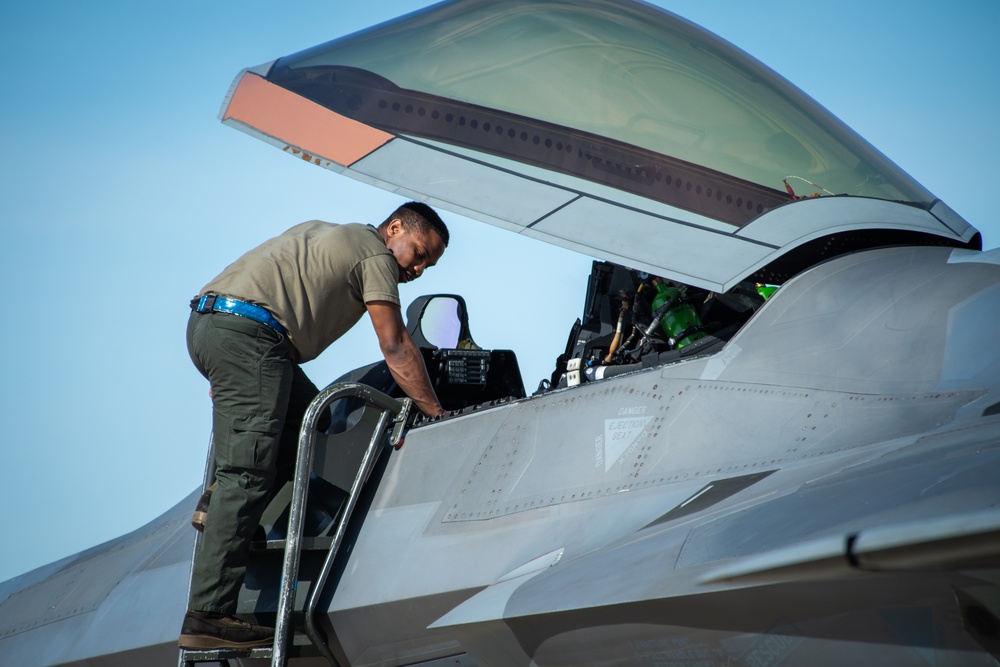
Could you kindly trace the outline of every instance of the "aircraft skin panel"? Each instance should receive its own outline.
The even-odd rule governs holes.
[[[0,594],[0,663],[14,665],[84,664],[88,665],[177,664],[176,641],[186,604],[186,593],[194,535],[189,523],[191,509],[201,491],[194,492],[161,517],[130,534],[7,582]],[[51,640],[54,632],[59,640]]]
[[[732,513],[733,506],[712,508],[733,535],[710,546],[698,545],[699,561],[680,559],[694,536],[683,526],[656,526],[598,550],[561,560],[557,565],[519,579],[492,585],[434,623],[434,627],[452,626],[464,635],[475,656],[489,656],[494,647],[479,642],[503,628],[514,632],[521,647],[539,664],[569,664],[575,655],[588,664],[611,664],[679,655],[683,648],[726,664],[744,653],[739,644],[784,638],[787,664],[817,664],[817,656],[830,649],[838,664],[922,664],[909,651],[893,648],[901,627],[884,619],[905,609],[919,610],[936,635],[930,651],[941,665],[987,665],[991,660],[964,631],[951,603],[952,590],[981,590],[991,575],[919,572],[916,578],[867,574],[856,569],[848,557],[850,530],[830,522],[831,517],[855,517],[858,526],[886,521],[885,510],[895,506],[900,513],[941,517],[930,524],[955,523],[948,511],[960,503],[945,490],[931,502],[921,497],[927,486],[920,478],[934,479],[942,463],[958,456],[965,479],[948,480],[953,489],[968,486],[970,474],[988,483],[962,502],[966,507],[997,498],[990,471],[996,469],[996,454],[982,461],[979,445],[961,446],[952,433],[924,442],[916,456],[907,456],[909,444],[885,444],[879,450],[847,460],[837,457],[819,465],[831,478],[827,482],[816,467],[784,468],[752,490],[757,500],[737,499],[767,522]],[[730,562],[718,546],[752,552],[788,527],[800,532],[817,530],[826,537],[806,537],[785,547],[768,546],[766,551],[720,570],[712,564]],[[734,585],[715,583],[753,564],[764,577]],[[1000,526],[994,513],[979,513],[975,529],[995,536]],[[913,488],[901,494],[886,476],[918,476]],[[988,442],[999,434],[997,422],[980,426],[974,440]],[[806,494],[826,488],[832,499],[825,503],[810,502]],[[886,529],[861,529],[861,536],[899,531],[889,522]],[[794,489],[797,476],[804,491],[773,497],[775,489]],[[791,610],[799,605],[811,611],[791,620]],[[932,529],[923,537],[932,541],[942,536]],[[629,624],[648,624],[648,628],[625,627]],[[755,601],[751,606],[742,601],[744,595]]]
[[[989,264],[949,264],[951,248],[886,248],[850,255],[800,275],[779,289],[786,297],[763,305],[751,326],[735,335],[727,350],[711,361],[711,376],[733,382],[754,381],[778,385],[879,394],[900,393],[911,395],[970,385],[964,377],[949,378],[944,372],[969,373],[953,360],[968,358],[970,351],[962,341],[978,342],[971,364],[995,374],[1000,363],[995,346],[984,343],[977,324],[971,330],[957,325],[993,320],[1000,307],[997,291],[989,288],[1000,280],[997,270]]]
[[[579,196],[575,193],[541,182],[527,179],[515,172],[498,169],[442,151],[433,150],[404,138],[396,140],[369,155],[351,167],[351,171],[376,179],[382,179],[422,194],[421,201],[428,198],[441,202],[460,203],[475,210],[473,218],[503,221],[502,227],[512,231],[519,231]],[[414,164],[421,165],[420,169],[413,169]]]
[[[420,195],[420,199],[524,235],[594,256],[599,256],[691,284],[722,290],[729,289],[734,267],[744,274],[774,254],[776,247],[737,237],[728,232],[711,233],[683,219],[673,220],[611,200],[604,201],[496,166],[493,159],[488,164],[401,137],[358,161],[346,173],[363,176],[367,182],[386,182]],[[697,259],[707,253],[715,257],[711,264]],[[421,170],[413,170],[409,165],[421,163]],[[675,249],[688,247],[690,254]]]
[[[827,469],[827,476],[808,481],[793,493],[707,521],[690,531],[676,562],[678,569],[768,553],[768,558],[779,561],[785,548],[827,536],[841,536],[845,562],[858,555],[848,543],[848,537],[896,527],[908,521],[954,520],[958,517],[979,511],[996,498],[997,484],[993,479],[1000,457],[1000,451],[982,452],[982,441],[971,444],[955,441],[948,432],[937,436],[914,441],[909,446],[892,448],[877,458],[855,464],[855,468],[842,471]],[[987,438],[996,433],[996,424],[991,424],[971,434],[974,438]],[[997,550],[984,542],[978,552],[982,563]],[[946,479],[941,480],[940,467],[946,461],[954,463],[953,473]],[[929,526],[922,536],[928,543],[938,538]],[[994,536],[999,526],[995,512],[989,518]],[[850,563],[855,567],[866,569],[863,563]],[[916,567],[915,571],[936,569]]]
[[[924,208],[877,199],[854,197],[827,197],[806,199],[778,207],[757,218],[736,232],[737,236],[780,247],[795,246],[819,236],[861,229],[876,228],[906,230],[920,230],[947,238],[969,240],[974,230],[965,229],[969,235],[963,238]]]
[[[512,159],[475,151],[459,146],[452,146],[439,142],[406,136],[409,140],[434,150],[453,154],[459,158],[487,165],[498,170],[516,173],[527,179],[573,192],[577,195],[608,202],[626,209],[632,209],[645,212],[666,222],[690,225],[707,231],[730,235],[734,232],[733,226],[704,215],[645,197],[636,193],[593,182],[577,176],[518,162]]]
[[[1000,284],[994,284],[989,290],[985,290],[956,305],[948,314],[949,341],[942,362],[942,377],[940,389],[948,390],[982,382],[995,373],[1000,361],[995,353],[994,334],[1000,326],[1000,309],[995,306],[1000,303]],[[969,350],[975,350],[978,354],[970,355]]]
[[[702,583],[743,581],[756,584],[808,580],[843,575],[851,565],[861,570],[872,571],[939,571],[953,569],[972,569],[1000,561],[1000,515],[993,509],[864,529],[846,539],[843,535],[815,539],[765,553],[736,560],[708,573],[701,579]]]
[[[410,507],[385,508],[389,500],[375,503],[384,508],[371,515],[355,549],[358,555],[350,577],[343,580],[334,599],[335,606],[342,594],[366,595],[371,605],[388,604],[387,599],[422,599],[421,589],[435,590],[459,586],[472,593],[476,575],[483,584],[502,579],[508,568],[528,561],[529,553],[516,554],[526,543],[541,551],[557,545],[565,546],[567,555],[548,572],[574,568],[573,559],[596,549],[609,555],[603,577],[612,570],[624,577],[635,570],[622,560],[621,547],[614,547],[613,534],[628,535],[663,511],[690,496],[703,483],[688,478],[710,479],[727,460],[720,456],[719,462],[703,461],[711,470],[694,471],[676,468],[676,484],[634,489],[629,495],[620,492],[594,496],[560,506],[555,527],[550,521],[554,507],[538,507],[512,515],[448,527],[431,520],[432,508],[425,506],[417,516]],[[896,444],[856,448],[853,452],[794,451],[781,458],[765,452],[766,460],[733,463],[737,469],[758,469],[761,464],[793,469],[758,490],[766,497],[781,488],[793,489],[797,486],[787,475],[800,475],[800,485],[821,472],[815,467],[805,466],[801,461],[820,456],[828,457],[821,469],[833,472],[858,466],[900,446]],[[404,448],[417,452],[408,460],[399,459],[398,468],[430,470],[439,465],[446,468],[439,479],[424,479],[421,484],[439,482],[453,476],[453,469],[423,450],[439,440],[432,435],[426,439],[417,437],[413,432]],[[671,563],[679,556],[687,530],[683,528],[670,539],[678,540],[670,550],[661,543],[651,547],[658,556],[642,560],[637,554],[635,567],[648,567],[651,562]],[[679,448],[710,455],[718,438],[707,432],[701,439],[676,440]],[[579,458],[565,442],[548,441],[562,467],[571,466]],[[571,604],[566,592],[578,589],[579,584],[537,596],[539,600],[557,601],[561,609]],[[672,594],[694,595],[708,593],[688,582],[689,574],[680,574],[673,581],[685,586]],[[422,574],[417,580],[394,571],[392,563],[415,563]],[[729,406],[736,414],[770,414],[758,406]],[[504,468],[475,466],[488,479],[503,475]],[[334,627],[344,627],[349,610],[334,615]],[[344,642],[364,644],[364,637],[348,632]],[[550,491],[561,491],[558,477],[545,487]],[[539,470],[554,470],[548,461],[538,460]],[[522,467],[515,463],[505,468],[515,475]],[[497,495],[489,484],[481,489],[490,497]],[[760,427],[756,422],[742,425],[748,432]],[[759,435],[764,442],[773,439],[767,432]],[[838,502],[825,504],[836,514]],[[649,587],[649,578],[641,579],[643,591]],[[771,543],[779,534],[764,532]],[[693,567],[689,549],[685,567]],[[749,531],[761,523],[746,522]],[[580,536],[590,537],[594,542],[581,542]],[[812,525],[821,524],[824,517],[817,517]],[[786,503],[790,506],[802,505],[798,500]],[[579,471],[570,468],[567,479]],[[607,605],[617,598],[604,598]],[[724,474],[733,474],[729,469],[721,468]],[[644,540],[642,531],[635,539]],[[468,554],[480,554],[470,560]],[[353,623],[348,626],[360,633]]]
[[[995,248],[990,250],[978,251],[963,249],[954,249],[948,259],[948,264],[969,262],[970,263],[982,263],[1000,265],[1000,248]]]
[[[978,231],[956,212],[943,202],[939,200],[934,203],[931,209],[931,213],[950,229],[957,236],[963,239],[970,240]]]
[[[483,161],[402,137],[371,153],[343,173],[399,193],[399,188],[433,205],[539,240],[706,288],[723,290],[728,289],[733,267],[757,266],[776,249],[751,241],[739,240],[728,231],[699,229],[700,217],[681,211],[683,217],[675,220],[636,206],[662,209],[663,205],[613,192],[615,199],[603,200],[545,181],[539,169],[516,171],[498,166],[495,158]],[[696,248],[715,255],[719,262],[675,262],[678,254],[693,259],[693,255],[670,251],[676,247]],[[413,170],[408,165],[420,163],[423,169]],[[663,239],[651,247],[650,238]]]
[[[750,664],[815,665],[883,665],[924,667],[928,664],[951,667],[992,665],[996,663],[963,629],[953,604],[934,604],[953,586],[969,590],[986,583],[975,577],[930,575],[909,581],[890,577],[862,577],[736,590],[732,589],[671,598],[668,602],[654,600],[584,607],[463,626],[473,655],[482,656],[488,665],[500,642],[491,640],[502,627],[537,665],[596,664],[669,664],[683,658],[714,666]],[[624,577],[596,569],[579,573],[577,587],[597,593],[611,593]],[[556,594],[556,589],[543,590],[541,576],[528,583],[536,585],[530,594],[535,598]],[[623,565],[638,567],[638,560],[623,554]],[[871,605],[863,608],[852,607],[851,600]],[[808,615],[797,615],[792,610],[809,608]],[[912,645],[898,645],[904,636]]]
[[[246,70],[239,76],[239,82],[230,97],[222,118],[223,122],[238,122],[303,151],[302,158],[319,165],[325,160],[343,166],[350,165],[392,139],[394,135],[381,131],[335,113],[269,82],[260,76]]]
[[[653,274],[674,276],[704,286],[725,290],[733,275],[744,275],[748,268],[764,260],[775,248],[727,234],[706,234],[704,230],[656,219],[646,212],[623,208],[610,203],[583,197],[549,216],[532,226],[530,235],[562,246],[570,244],[584,248],[589,255],[625,258],[631,268],[648,268]],[[711,262],[704,261],[707,256],[713,257]]]
[[[979,460],[977,446],[958,447],[938,440],[909,457],[904,456],[915,441],[890,442],[846,452],[792,456],[775,463],[780,471],[707,512],[723,522],[707,523],[698,517],[686,528],[687,520],[638,530],[632,520],[618,527],[619,541],[602,534],[603,546],[593,549],[562,530],[539,541],[534,525],[551,527],[551,507],[523,512],[513,533],[501,528],[516,516],[464,524],[468,546],[452,539],[430,552],[423,551],[436,536],[399,540],[398,526],[407,522],[398,516],[395,529],[386,530],[383,543],[368,543],[363,531],[358,544],[356,561],[365,562],[370,554],[384,553],[392,546],[393,561],[415,563],[423,576],[398,593],[413,601],[422,582],[432,590],[479,567],[501,573],[494,560],[512,558],[508,548],[514,534],[540,551],[558,542],[566,545],[565,554],[554,566],[490,587],[443,616],[426,621],[440,631],[451,625],[477,656],[489,656],[489,651],[475,644],[476,630],[463,627],[501,617],[508,628],[520,618],[531,626],[529,633],[543,634],[562,623],[598,623],[640,616],[650,623],[675,625],[678,642],[700,632],[691,626],[719,628],[719,634],[704,646],[718,652],[718,641],[751,632],[766,633],[760,622],[778,622],[788,611],[786,599],[801,596],[800,602],[819,617],[836,618],[841,614],[861,614],[858,626],[870,621],[875,599],[890,607],[915,595],[941,599],[941,589],[976,584],[975,578],[957,574],[929,578],[923,574],[919,583],[870,578],[854,586],[850,581],[865,576],[853,570],[845,557],[838,560],[830,548],[824,567],[811,573],[821,581],[818,587],[774,591],[772,603],[747,607],[734,592],[745,586],[707,586],[697,579],[728,556],[719,546],[739,551],[780,546],[783,540],[809,540],[810,530],[833,534],[825,543],[845,545],[850,527],[839,527],[832,517],[850,517],[855,526],[867,526],[893,518],[879,515],[894,506],[901,516],[909,513],[909,503],[918,501],[920,516],[934,516],[996,496],[995,459]],[[591,521],[640,506],[652,517],[650,499],[658,498],[661,511],[689,495],[695,487],[684,481],[684,494],[659,495],[664,487],[633,492],[625,497],[613,495],[577,502],[559,514],[560,521],[573,523],[580,535],[602,528]],[[949,483],[961,489],[973,474],[988,485],[964,499],[943,495],[920,502],[921,491],[928,483],[916,483],[901,496],[897,484],[879,484],[879,474],[904,478],[918,473],[934,480],[942,462],[959,456],[977,464]],[[380,587],[379,579],[390,565],[388,561],[354,583],[347,577],[340,586]],[[822,636],[809,639],[809,631],[800,628],[793,633],[804,652],[790,664],[799,664]],[[709,544],[688,531],[700,524],[720,530]],[[862,653],[864,642],[852,648],[837,645],[838,658],[857,652],[862,664],[873,664]],[[951,637],[961,647],[958,657],[976,660],[969,638]],[[996,421],[980,426],[983,438],[996,437],[999,428]],[[808,493],[829,493],[828,502],[810,502],[797,487]],[[594,614],[582,621],[560,620],[559,616],[572,616],[573,610]],[[768,521],[752,520],[732,511],[742,506]],[[344,627],[349,610],[333,615],[334,627]],[[756,589],[746,594],[755,600],[768,600],[769,594]],[[595,640],[578,640],[598,652],[608,650]],[[563,460],[573,460],[564,443],[551,443],[559,448]],[[382,532],[377,520],[370,517],[365,531]],[[364,638],[349,632],[347,643],[365,644]],[[405,448],[431,444],[411,437]],[[614,642],[619,660],[631,654]],[[939,620],[953,636],[960,627]],[[566,660],[568,647],[552,652]],[[653,604],[664,596],[671,600],[668,606]],[[426,514],[414,524],[429,527]],[[935,615],[950,615],[949,609],[936,608]],[[564,664],[541,661],[538,654],[529,652],[540,664]],[[900,659],[886,648],[891,664]],[[397,586],[404,577],[396,575],[390,587]],[[664,628],[660,624],[656,632],[663,642]],[[853,493],[842,484],[852,484],[860,493]],[[413,614],[413,606],[407,603],[405,613]],[[822,632],[836,634],[832,625]],[[755,536],[756,542],[747,542],[747,536]],[[587,664],[606,664],[595,659]],[[353,622],[350,629],[362,632]],[[637,570],[646,574],[636,579]]]
[[[544,181],[536,168],[532,177],[487,163],[402,138],[394,141],[368,155],[345,172],[373,183],[386,182],[421,195],[420,199],[485,222],[550,243],[712,289],[727,290],[734,267],[742,269],[760,264],[776,249],[750,240],[739,239],[728,232],[705,230],[683,218],[675,220],[613,200],[604,201]],[[710,253],[719,261],[694,261],[703,253]],[[624,197],[619,192],[617,198],[645,205],[655,203]],[[679,247],[694,249],[693,255],[676,251]],[[407,165],[422,164],[421,170],[413,170]],[[678,257],[688,258],[687,263],[676,261]],[[685,218],[698,218],[687,213]]]
[[[515,435],[503,433],[468,450],[459,469],[432,458],[431,452],[421,452],[411,464],[448,471],[433,481],[447,489],[443,497],[453,499],[437,512],[433,504],[413,505],[398,506],[395,495],[381,499],[373,515],[386,522],[386,534],[398,534],[407,526],[424,526],[424,537],[458,535],[448,524],[483,521],[551,508],[663,486],[676,505],[696,490],[689,485],[671,486],[682,480],[699,480],[764,468],[769,465],[786,465],[804,456],[828,455],[845,449],[844,441],[866,446],[885,438],[922,430],[941,421],[948,421],[969,398],[906,400],[912,407],[904,414],[893,404],[883,411],[852,407],[868,396],[798,391],[800,419],[775,423],[769,418],[758,420],[746,415],[771,415],[774,408],[795,399],[797,394],[764,386],[738,386],[745,398],[728,399],[735,386],[725,383],[703,384],[685,391],[691,380],[670,381],[656,373],[643,382],[621,380],[578,396],[586,402],[596,391],[608,396],[608,405],[589,418],[558,402],[533,399],[520,408],[576,421],[573,445],[559,442],[562,434],[546,419],[536,424],[512,406],[509,421],[522,424]],[[729,440],[742,426],[764,441],[786,443],[773,449],[747,449],[742,440]],[[839,401],[845,406],[837,413],[815,420],[810,412],[818,405],[835,405]],[[663,398],[649,401],[648,383],[660,385]],[[530,560],[526,557],[514,557],[506,572]],[[667,449],[652,448],[657,437],[666,439]],[[629,496],[627,501],[641,507],[642,499]],[[416,444],[422,448],[430,443],[416,436]],[[493,524],[489,531],[500,531],[505,524]],[[458,580],[464,587],[483,583]],[[640,416],[618,417],[623,410]],[[640,525],[647,517],[636,517],[633,522]],[[453,571],[447,574],[453,580],[459,576]],[[821,433],[811,425],[820,423]]]
[[[932,521],[908,522],[861,531],[851,548],[860,568],[872,571],[906,571],[968,569],[987,567],[1000,561],[1000,509],[994,508],[960,515],[943,517]]]
[[[882,536],[881,545],[932,543],[943,536],[940,527],[946,520],[951,522],[950,536],[961,533],[954,520],[957,506],[976,507],[970,500],[988,503],[997,486],[990,474],[998,459],[997,449],[983,458],[981,446],[997,435],[997,422],[981,424],[973,434],[973,443],[960,440],[956,431],[893,446],[887,443],[878,456],[855,457],[853,461],[834,458],[820,467],[827,473],[810,481],[807,468],[798,470],[784,468],[762,482],[755,491],[759,502],[750,503],[738,512],[716,510],[716,517],[704,522],[683,537],[683,544],[672,541],[676,570],[702,569],[713,564],[727,563],[735,569],[740,563],[756,561],[780,566],[791,562],[830,561],[839,552],[842,557],[839,569],[856,566],[847,560],[850,534]],[[699,584],[667,576],[672,581],[670,590],[660,590],[652,583],[626,585],[615,581],[619,600],[652,598],[658,595],[685,595],[697,592]],[[948,489],[939,489],[935,495],[925,494],[926,484],[903,490],[898,484],[879,483],[906,476],[918,481],[933,479],[942,461],[955,458],[960,462],[958,477],[947,480]],[[629,549],[663,550],[672,530],[659,525],[640,532],[611,551],[621,555]],[[891,516],[909,514],[916,504],[929,527],[918,536],[909,530],[905,539],[900,539],[900,523]],[[999,525],[995,511],[966,513],[976,533],[994,536]],[[592,587],[579,589],[578,607],[593,604],[596,597],[614,601]],[[780,480],[785,475],[799,475],[803,485],[790,493],[768,498],[768,488],[790,488],[792,479]],[[531,605],[544,604],[544,597],[525,597],[516,614],[530,615],[538,612]],[[541,576],[554,578],[573,569],[552,568]],[[973,493],[963,500],[951,491],[964,487]],[[815,503],[809,495],[826,495],[831,502]],[[843,575],[844,571],[828,570],[820,576]],[[580,559],[603,559],[598,551]],[[719,580],[718,575],[707,575],[702,582]],[[624,577],[626,568],[608,570]],[[864,551],[865,539],[861,537],[857,551]],[[776,542],[775,537],[790,540],[786,545]],[[729,560],[736,555],[745,557],[739,560]],[[781,581],[780,572],[772,581]],[[508,615],[516,611],[509,605]]]

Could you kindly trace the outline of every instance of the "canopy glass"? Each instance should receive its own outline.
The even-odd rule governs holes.
[[[935,197],[830,113],[770,69],[722,39],[673,14],[642,3],[602,0],[527,3],[498,0],[449,1],[281,59],[272,67],[267,79],[338,112],[390,132],[430,138],[580,176],[740,226],[777,205],[806,196],[844,194],[929,205]]]

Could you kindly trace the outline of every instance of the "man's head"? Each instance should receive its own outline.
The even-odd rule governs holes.
[[[396,259],[399,269],[399,282],[404,283],[414,280],[422,275],[423,271],[432,266],[439,260],[448,244],[449,234],[444,222],[430,206],[419,202],[408,202],[397,209],[378,228],[387,247]]]

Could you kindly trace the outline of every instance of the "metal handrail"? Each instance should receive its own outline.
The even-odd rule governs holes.
[[[272,667],[283,667],[287,665],[289,640],[292,630],[291,618],[294,605],[295,586],[298,578],[303,526],[310,474],[312,470],[318,432],[315,425],[319,417],[334,401],[346,398],[357,398],[382,412],[352,485],[321,572],[311,591],[306,609],[305,628],[310,640],[334,667],[339,664],[319,630],[314,617],[315,609],[324,588],[346,530],[346,526],[356,503],[358,494],[377,458],[382,437],[392,416],[396,423],[391,442],[396,444],[411,403],[410,399],[396,400],[366,385],[355,383],[344,383],[329,386],[319,393],[309,406],[304,416],[299,438],[283,564],[272,658]]]

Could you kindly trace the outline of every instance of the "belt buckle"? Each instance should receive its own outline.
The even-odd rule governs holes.
[[[217,295],[209,294],[201,297],[197,309],[201,313],[213,312],[217,298]]]

